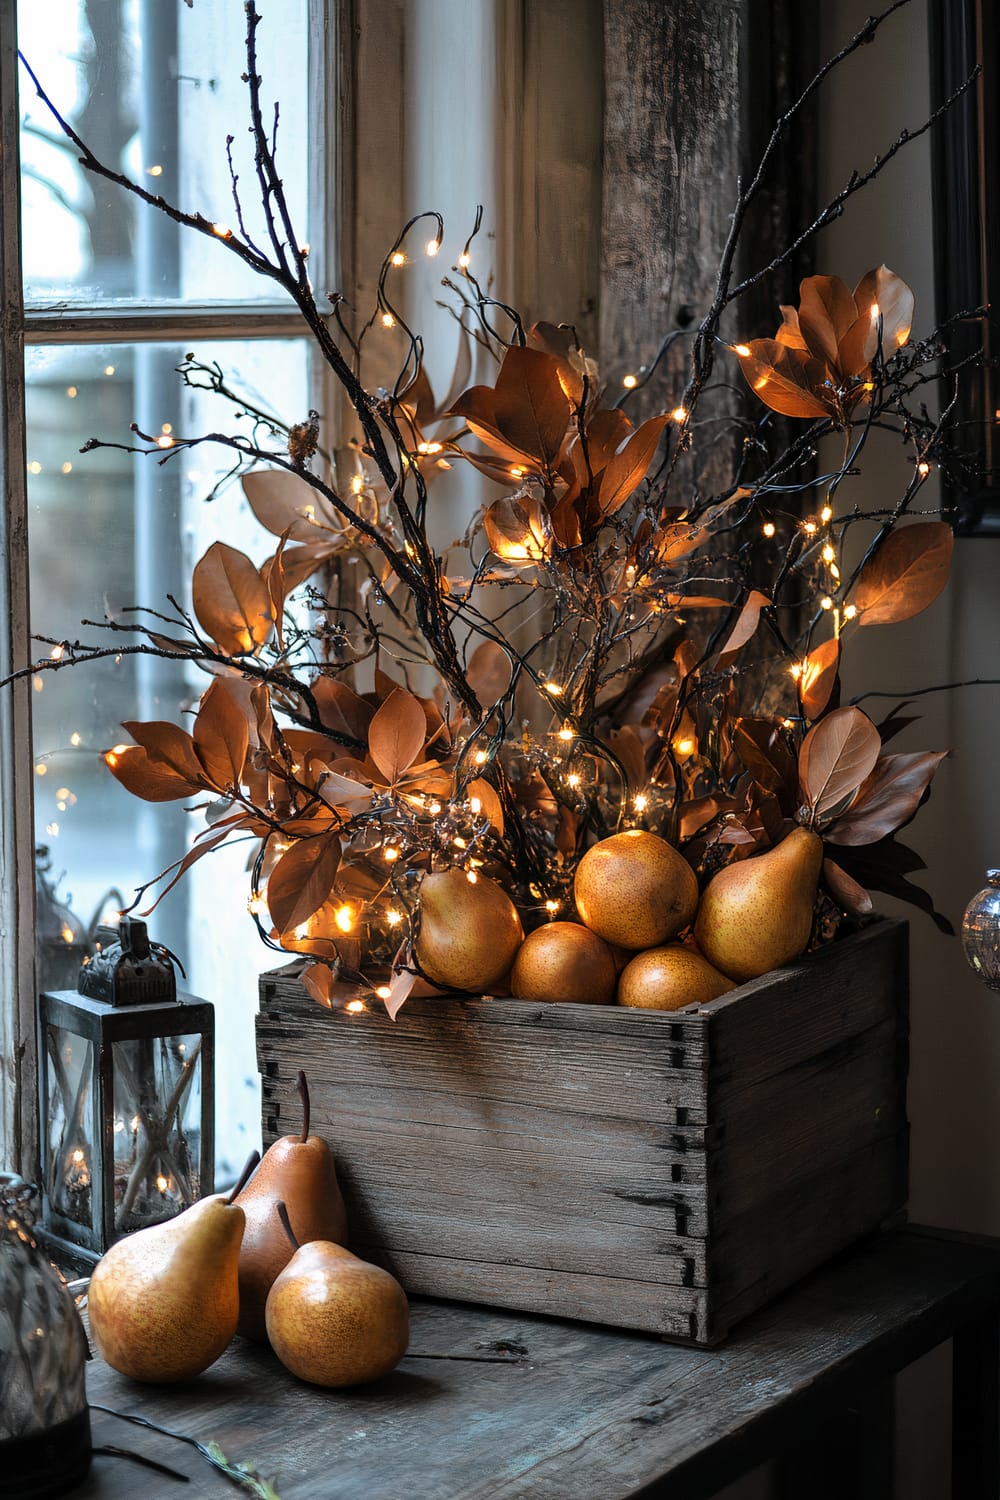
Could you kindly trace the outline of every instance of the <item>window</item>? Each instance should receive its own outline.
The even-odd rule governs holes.
[[[246,122],[243,6],[190,6],[178,0],[21,0],[0,15],[4,98],[3,261],[5,291],[21,288],[7,299],[3,457],[8,503],[4,522],[8,593],[0,675],[44,653],[27,635],[94,640],[101,634],[80,621],[127,620],[129,606],[164,607],[168,593],[184,602],[193,563],[217,536],[262,558],[268,545],[236,485],[226,484],[227,454],[205,447],[168,459],[172,433],[234,428],[232,414],[198,371],[217,362],[245,400],[295,419],[315,403],[304,325],[293,305],[233,256],[84,169],[22,68],[19,114],[11,110],[17,45],[54,103],[100,156],[155,192],[224,223],[235,216],[225,142],[228,134],[251,235],[257,196]],[[121,652],[95,666],[37,675],[3,698],[3,989],[20,1003],[0,1007],[4,1064],[2,1158],[30,1169],[34,1154],[34,979],[32,975],[32,852],[43,847],[50,880],[85,927],[132,899],[136,887],[184,854],[197,827],[181,809],[137,803],[107,775],[100,753],[123,738],[123,718],[175,718],[203,692],[206,680],[178,673],[176,663]],[[257,1133],[253,1024],[257,973],[274,959],[256,942],[237,903],[217,898],[243,881],[240,850],[175,888],[150,919],[151,932],[185,960],[188,988],[213,1000],[223,1044],[216,1075],[220,1171],[241,1161]],[[333,229],[325,183],[308,181],[308,163],[334,160],[320,80],[326,77],[332,7],[315,0],[284,0],[263,16],[259,42],[268,91],[281,100],[278,154],[294,222],[309,237],[314,267],[332,263]],[[163,445],[163,465],[109,448],[79,453],[91,436],[128,444],[133,420]],[[39,942],[72,946],[73,929],[62,919]],[[11,145],[20,149],[22,212],[19,237]]]

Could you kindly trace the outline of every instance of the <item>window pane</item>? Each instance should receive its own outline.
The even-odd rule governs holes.
[[[247,231],[265,247],[248,124],[242,4],[193,5],[173,0],[17,0],[20,47],[49,96],[99,158],[183,208],[229,226],[236,220],[225,147],[228,134],[242,191]],[[29,304],[173,300],[275,300],[276,285],[257,276],[226,249],[180,227],[113,184],[87,173],[22,71],[21,130],[25,296]],[[280,100],[279,164],[296,231],[306,237],[307,0],[283,0],[266,7],[258,33],[262,94],[269,121],[275,100]]]
[[[79,448],[91,435],[129,444],[133,418],[147,431],[249,431],[219,395],[185,388],[174,369],[186,351],[179,346],[34,347],[27,360],[29,533],[32,631],[45,636],[127,647],[133,638],[82,626],[81,620],[127,619],[132,604],[169,611],[168,593],[188,608],[192,567],[213,541],[223,539],[261,563],[277,543],[251,516],[239,485],[231,482],[208,504],[205,498],[231,467],[232,454],[206,445],[163,463],[104,448],[82,456]],[[182,721],[209,682],[205,674],[176,661],[125,654],[102,662],[37,675],[33,695],[36,839],[47,847],[58,896],[84,925],[132,900],[134,890],[184,854],[205,822],[178,803],[149,804],[127,794],[104,767],[101,753],[124,739],[123,719]],[[217,1136],[221,1174],[241,1163],[257,1134],[259,1118],[253,1036],[257,973],[281,960],[257,941],[246,908],[245,845],[211,855],[193,869],[149,918],[151,934],[178,954],[188,971],[184,987],[216,1004],[218,1031],[227,1039],[217,1062]],[[268,393],[280,392],[282,412],[296,416],[308,409],[307,350],[303,343],[260,342],[192,350],[199,359],[218,358],[232,386],[261,409],[273,409]],[[67,913],[42,902],[39,919],[40,940],[56,948],[79,941]]]

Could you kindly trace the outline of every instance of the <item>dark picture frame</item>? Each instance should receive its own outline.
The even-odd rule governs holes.
[[[1000,290],[1000,99],[996,93],[1000,69],[1000,7],[995,0],[929,0],[931,104],[937,110],[979,65],[982,70],[973,87],[947,111],[932,133],[935,283],[939,318],[949,311],[993,307]],[[963,380],[953,418],[952,439],[964,462],[965,481],[951,483],[949,499],[957,508],[956,532],[967,535],[1000,537],[1000,372],[995,363],[1000,350],[1000,325],[992,312],[986,318],[961,321],[948,332],[952,358],[967,356],[981,348],[985,357],[974,377]],[[942,402],[952,398],[951,386],[942,390]]]

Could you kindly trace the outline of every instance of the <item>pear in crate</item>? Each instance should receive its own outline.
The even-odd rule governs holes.
[[[425,875],[420,888],[420,919],[415,951],[422,974],[434,984],[475,993],[491,991],[507,976],[524,936],[518,911],[504,890],[490,878],[452,868]]]
[[[695,938],[708,963],[738,982],[752,979],[793,960],[804,951],[809,940],[823,858],[822,838],[807,828],[797,827],[772,849],[761,855],[728,865],[711,879],[701,898],[694,929]]]
[[[213,1196],[201,1200],[175,1218],[134,1233],[114,1243],[96,1266],[90,1281],[88,1307],[91,1330],[100,1353],[111,1367],[134,1379],[154,1383],[189,1380],[206,1369],[224,1352],[236,1330],[239,1306],[238,1265],[245,1213],[232,1199],[260,1158],[254,1151],[233,1193],[227,1198]]]
[[[705,1004],[734,988],[731,980],[716,969],[691,947],[676,942],[643,951],[632,958],[619,977],[617,997],[619,1005],[634,1008],[676,1010],[691,1004]]]
[[[301,1134],[283,1136],[271,1145],[238,1199],[247,1219],[239,1260],[239,1287],[240,1303],[238,1332],[257,1341],[266,1341],[265,1306],[272,1284],[294,1253],[275,1211],[276,1202],[284,1200],[297,1241],[303,1244],[316,1240],[344,1243],[347,1237],[347,1217],[331,1150],[321,1137],[309,1134],[310,1104],[306,1074],[298,1072],[298,1091],[302,1102],[303,1120]]]
[[[283,1203],[276,1206],[275,1220],[285,1227],[292,1250],[291,1259],[276,1280],[266,1301],[266,1332],[277,1357],[296,1377],[325,1387],[347,1387],[371,1382],[390,1372],[406,1352],[409,1336],[409,1306],[402,1287],[388,1272],[361,1259],[333,1242],[315,1241],[296,1248]]]

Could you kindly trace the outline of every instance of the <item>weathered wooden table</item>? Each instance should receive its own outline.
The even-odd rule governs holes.
[[[238,1340],[216,1366],[187,1387],[139,1387],[95,1360],[87,1377],[91,1402],[145,1416],[205,1441],[216,1440],[231,1460],[249,1462],[272,1479],[282,1500],[613,1500],[639,1496],[699,1500],[768,1458],[783,1456],[784,1492],[791,1499],[887,1500],[891,1493],[891,1405],[885,1398],[892,1375],[945,1339],[954,1338],[954,1500],[996,1500],[1000,1492],[998,1453],[998,1320],[1000,1316],[1000,1246],[907,1228],[868,1242],[741,1326],[721,1349],[705,1351],[668,1345],[648,1336],[470,1306],[416,1301],[413,1309],[411,1351],[394,1374],[374,1387],[340,1394],[307,1387],[290,1377],[269,1353]],[[198,1497],[230,1497],[238,1492],[191,1448],[95,1411],[94,1441],[132,1448],[189,1474]],[[78,1500],[164,1500],[186,1493],[181,1485],[119,1458],[97,1456]]]

